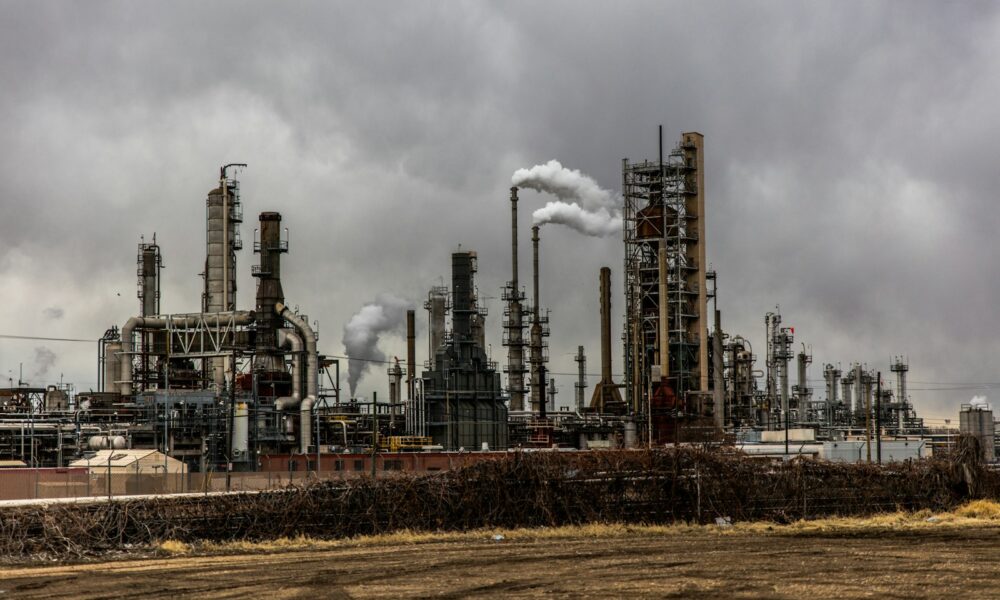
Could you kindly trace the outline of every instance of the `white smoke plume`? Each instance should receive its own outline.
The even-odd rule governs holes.
[[[552,223],[566,225],[588,236],[603,237],[613,235],[622,231],[622,219],[620,215],[612,215],[605,207],[593,212],[588,212],[575,203],[555,202],[548,202],[544,207],[537,210],[533,213],[533,221],[537,224]]]
[[[537,224],[554,223],[564,225],[586,235],[600,237],[612,235],[621,231],[620,198],[610,191],[600,187],[595,180],[579,171],[566,168],[557,160],[551,160],[543,165],[536,165],[529,169],[518,169],[512,176],[512,185],[555,195],[561,199],[533,212],[533,222]]]
[[[990,404],[988,402],[988,397],[981,395],[974,395],[969,404],[974,408],[977,408],[985,410],[991,410]]]
[[[44,381],[40,381],[47,374],[49,370],[55,363],[57,359],[57,355],[45,346],[35,347],[35,354],[34,361],[36,369],[34,375],[34,379],[36,379],[36,383],[44,384]]]
[[[381,335],[398,331],[405,325],[406,311],[413,306],[409,301],[387,293],[377,295],[373,302],[367,303],[352,317],[344,327],[342,341],[349,359],[348,370],[348,381],[351,397],[355,397],[355,391],[359,381],[372,365],[381,366],[378,361],[384,361],[386,356],[377,346]]]

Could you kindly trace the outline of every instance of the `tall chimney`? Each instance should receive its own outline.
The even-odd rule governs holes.
[[[601,353],[601,379],[595,387],[591,401],[591,408],[599,412],[617,412],[625,409],[618,387],[613,383],[612,376],[611,336],[611,269],[603,266],[600,271],[600,299]]]
[[[601,267],[600,272],[600,291],[601,345],[601,382],[610,382],[612,378],[611,335],[611,291],[610,278],[611,272],[609,267]]]
[[[411,309],[406,311],[407,343],[407,401],[411,403],[414,398],[415,360],[415,311]]]
[[[507,303],[507,313],[504,324],[506,335],[503,343],[508,347],[508,391],[510,399],[510,411],[524,411],[524,335],[522,295],[519,284],[518,275],[517,214],[518,187],[510,187],[512,249],[512,277],[508,287],[505,291],[505,299]]]
[[[531,411],[540,411],[540,404],[545,401],[539,388],[544,387],[544,382],[540,380],[540,368],[542,364],[542,341],[541,308],[539,302],[539,226],[535,224],[532,228],[533,258],[533,320],[530,332],[531,392]]]
[[[277,337],[277,330],[284,325],[284,319],[278,315],[275,309],[276,305],[285,301],[280,276],[280,256],[288,250],[287,240],[281,240],[281,215],[277,212],[261,212],[259,216],[259,239],[254,242],[254,251],[260,255],[259,264],[252,268],[252,274],[257,280],[256,303],[256,344],[254,360],[255,368],[272,372],[285,370],[283,352],[278,350]]]

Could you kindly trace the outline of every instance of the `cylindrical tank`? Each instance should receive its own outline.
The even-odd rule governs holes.
[[[636,433],[636,424],[632,421],[627,421],[624,425],[624,448],[635,448],[637,436]]]
[[[445,330],[445,318],[447,307],[447,298],[445,294],[438,290],[433,290],[428,300],[428,307],[430,315],[429,355],[433,367],[437,351],[444,342]]]
[[[121,370],[120,366],[122,346],[121,342],[109,342],[104,344],[104,389],[100,391],[118,391],[118,386],[114,383],[120,379],[120,374]]]
[[[984,454],[984,459],[991,462],[995,460],[995,446],[994,441],[995,427],[993,419],[993,411],[982,405],[963,406],[960,415],[960,432],[978,438]]]
[[[111,449],[125,449],[127,446],[127,441],[125,437],[121,436],[91,436],[88,440],[88,447],[92,450],[98,450],[109,449],[109,444]]]
[[[232,454],[234,459],[238,460],[246,457],[248,450],[249,412],[247,403],[243,402],[237,402],[234,408],[233,415],[233,419]]]
[[[67,393],[53,386],[50,386],[45,393],[45,409],[48,411],[63,411],[68,409],[68,403],[69,399]]]

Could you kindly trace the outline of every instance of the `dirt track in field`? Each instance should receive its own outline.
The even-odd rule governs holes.
[[[524,597],[789,598],[1000,598],[1000,527],[962,527],[874,534],[787,536],[735,532],[723,534],[709,530],[655,536],[491,541],[434,542],[400,546],[351,547],[274,553],[131,560],[48,567],[0,567],[0,599],[71,597],[78,600],[105,598],[307,598]]]

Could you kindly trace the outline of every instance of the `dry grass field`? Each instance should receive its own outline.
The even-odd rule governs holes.
[[[244,543],[188,545],[167,541],[151,556],[59,566],[0,567],[0,598],[72,597],[79,600],[118,597],[281,598],[553,597],[607,598],[625,596],[659,598],[937,598],[956,594],[969,598],[1000,598],[1000,504],[978,501],[947,514],[897,513],[862,519],[830,519],[781,525],[754,523],[725,526],[663,526],[647,527],[612,525],[447,534],[404,533],[338,541],[295,539],[256,544]]]

